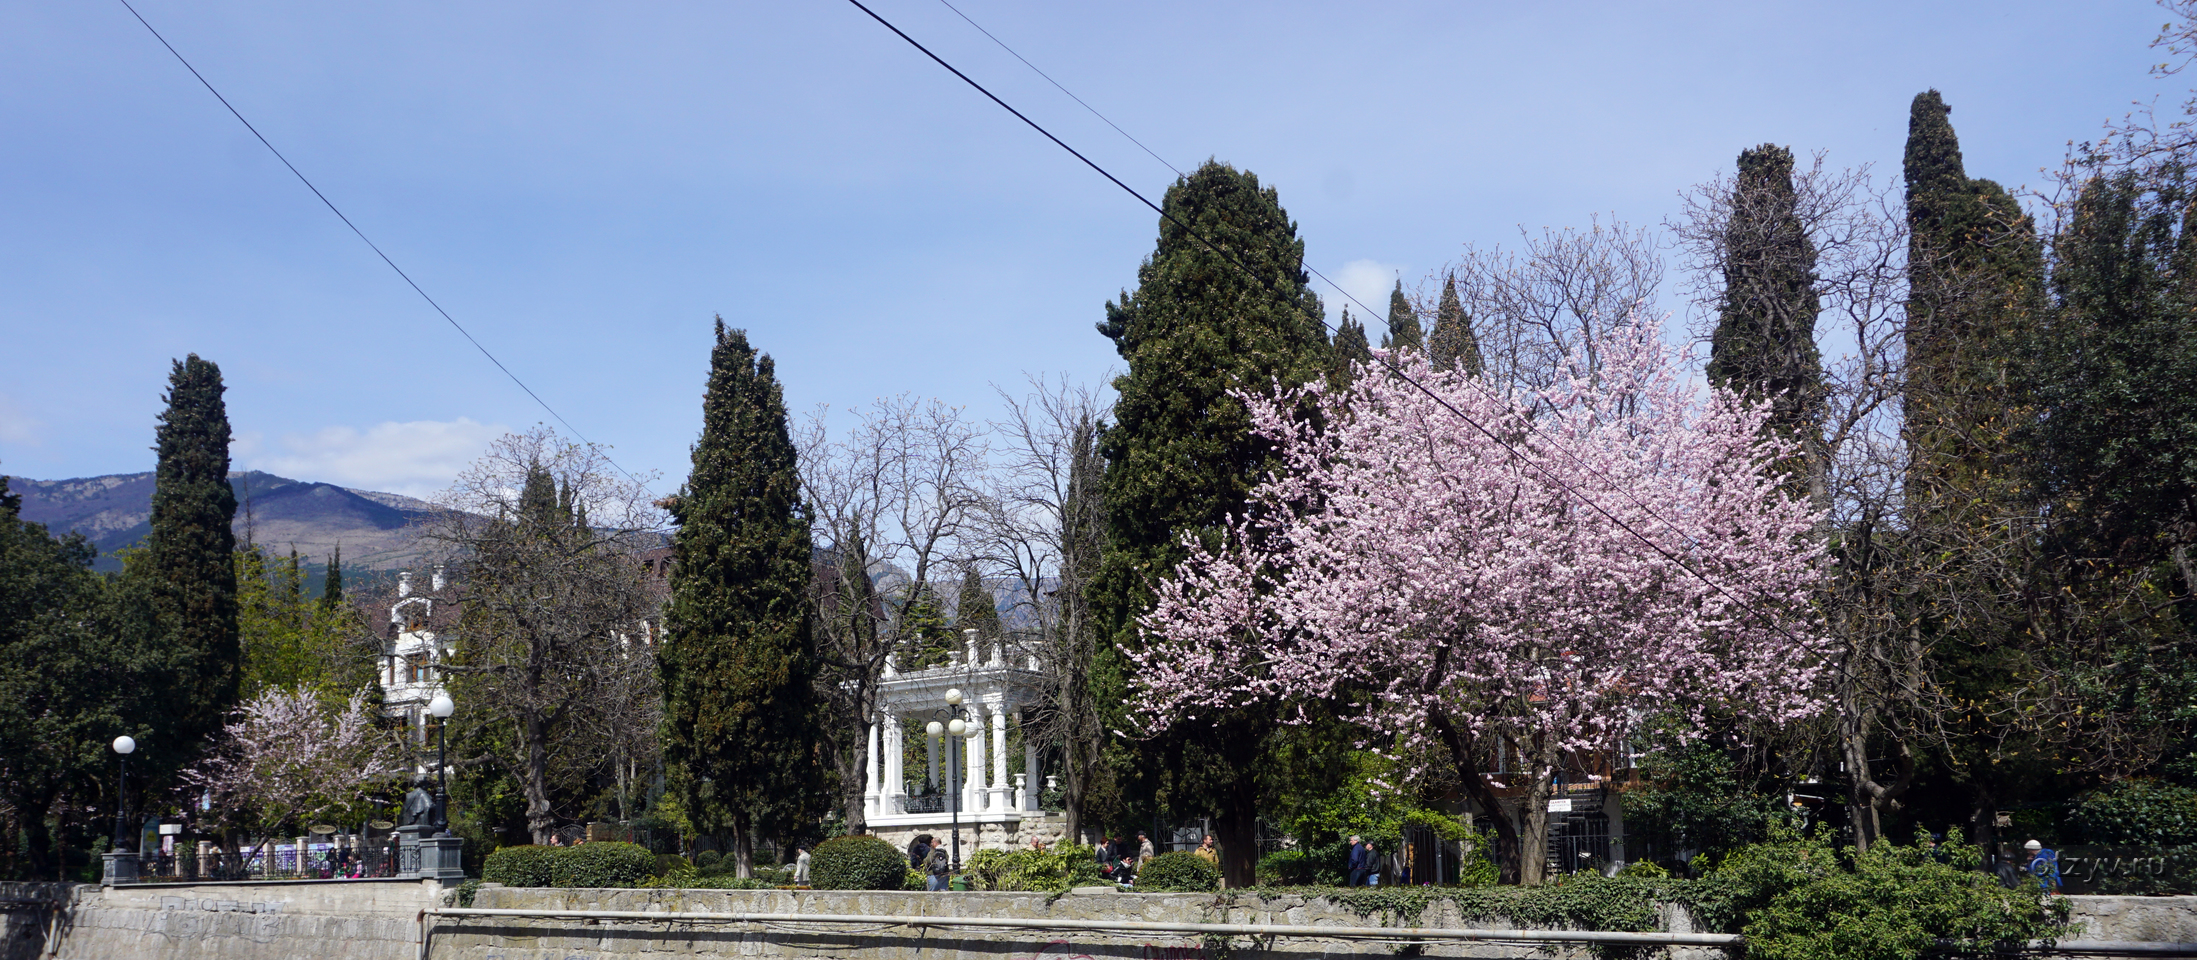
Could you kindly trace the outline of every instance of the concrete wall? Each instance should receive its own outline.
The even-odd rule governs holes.
[[[9,904],[0,960],[293,960],[407,960],[417,956],[418,912],[442,901],[447,891],[438,884],[406,881],[144,885],[109,889],[77,884],[0,884],[0,898]],[[1333,956],[1397,956],[1400,944],[1335,941],[1284,941],[1264,948],[1238,938],[1226,950],[1191,937],[967,928],[913,933],[905,929],[822,931],[790,927],[766,929],[723,924],[444,917],[435,924],[430,946],[435,960],[597,960],[724,954],[775,960],[833,957],[854,960],[1324,960]],[[1325,901],[1290,897],[1220,908],[1212,895],[1154,894],[885,893],[880,892],[509,889],[483,887],[475,906],[526,909],[801,913],[1356,925],[1380,925]],[[2197,897],[2071,897],[2084,940],[2197,942]],[[1430,957],[1531,957],[1583,960],[1586,950],[1484,943],[1430,944],[1419,955]],[[1488,925],[1462,922],[1447,903],[1436,903],[1416,925],[1473,928]],[[1671,952],[1672,960],[1722,960],[1719,951],[1688,949]],[[1683,913],[1674,911],[1664,926],[1678,933],[1690,930]]]

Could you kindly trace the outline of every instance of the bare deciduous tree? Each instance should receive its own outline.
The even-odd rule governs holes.
[[[526,798],[528,827],[537,842],[546,842],[558,816],[556,798],[595,778],[609,763],[633,760],[637,744],[654,738],[655,667],[651,642],[658,603],[645,585],[638,554],[661,543],[662,518],[642,484],[623,476],[598,448],[565,440],[545,427],[498,439],[439,500],[422,536],[442,549],[458,577],[459,629],[452,656],[441,665],[462,708],[456,719],[465,740],[483,751],[470,761],[494,763],[516,778]]]
[[[871,762],[865,728],[878,719],[878,683],[886,656],[912,647],[921,619],[908,616],[913,608],[951,590],[951,578],[965,567],[986,506],[982,484],[989,457],[987,431],[944,403],[905,396],[879,400],[854,414],[857,420],[841,439],[832,437],[826,408],[819,408],[798,433],[801,481],[817,547],[817,586],[812,595],[818,618],[819,692],[843,726],[829,745],[837,772],[848,831],[865,832],[864,767]]]
[[[1587,229],[1545,229],[1538,237],[1521,228],[1519,249],[1471,247],[1454,266],[1436,272],[1436,279],[1453,273],[1485,361],[1485,380],[1491,384],[1535,388],[1548,386],[1563,372],[1565,359],[1575,349],[1596,342],[1592,335],[1599,325],[1626,322],[1654,300],[1664,269],[1655,237],[1647,228],[1635,228],[1614,220],[1605,225],[1596,217]],[[1432,317],[1436,305],[1421,296],[1417,312]]]

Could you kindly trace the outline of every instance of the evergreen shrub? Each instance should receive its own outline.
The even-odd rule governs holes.
[[[915,891],[919,892],[928,890],[927,877],[923,872],[912,868],[907,868],[901,889],[907,891]],[[813,875],[813,862],[812,864],[812,877]]]
[[[723,852],[713,849],[703,851],[696,855],[693,862],[698,869],[705,870],[714,866],[724,859]]]
[[[553,848],[549,861],[552,885],[559,887],[593,888],[638,887],[655,874],[658,859],[644,847],[630,843],[599,841],[568,848]]]
[[[1220,873],[1217,865],[1191,852],[1179,851],[1158,855],[1142,867],[1135,876],[1134,885],[1137,890],[1151,892],[1205,892],[1219,889]]]
[[[482,877],[484,881],[511,887],[546,887],[552,884],[552,873],[549,859],[559,848],[535,845],[518,845],[499,848],[488,855],[483,864]]]
[[[904,856],[888,842],[870,835],[851,835],[834,838],[819,844],[811,855],[811,884],[814,889],[835,890],[895,890],[904,887],[907,868]]]
[[[987,850],[976,853],[967,862],[965,870],[971,888],[977,890],[1040,892],[1063,892],[1076,886],[1106,882],[1095,858],[1095,849],[1089,846],[1063,843],[1046,850]]]
[[[1260,884],[1273,886],[1309,884],[1313,882],[1311,865],[1304,850],[1286,849],[1267,854],[1259,859],[1256,869],[1256,876]]]
[[[2173,846],[2197,843],[2197,790],[2148,780],[2126,780],[2087,793],[2071,805],[2068,820],[2082,843]]]

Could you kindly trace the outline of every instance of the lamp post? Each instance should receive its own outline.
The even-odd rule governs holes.
[[[437,789],[435,801],[435,825],[438,830],[437,836],[450,836],[447,809],[446,778],[447,760],[447,720],[454,712],[454,703],[446,693],[438,693],[428,705],[428,712],[437,719],[438,739]]]
[[[958,870],[960,865],[958,820],[961,792],[958,781],[961,775],[961,742],[971,728],[963,717],[963,695],[959,689],[948,689],[945,696],[948,706],[936,712],[936,716],[946,718],[943,723],[939,718],[929,721],[926,726],[927,733],[933,737],[950,733],[947,779],[951,817],[952,868]]]
[[[112,743],[112,748],[119,758],[117,822],[113,848],[118,852],[135,846],[130,841],[127,834],[126,795],[126,780],[127,758],[136,748],[136,743],[133,738],[123,735],[116,738]]]

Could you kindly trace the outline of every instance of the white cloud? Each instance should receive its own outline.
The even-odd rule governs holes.
[[[0,442],[35,444],[39,439],[37,429],[41,424],[12,398],[0,393]]]
[[[239,435],[232,445],[232,456],[246,468],[261,470],[287,477],[426,498],[445,489],[496,438],[511,431],[506,427],[459,418],[453,421],[384,422],[361,431],[349,426],[330,426],[308,434],[286,434],[269,444],[258,434]]]
[[[1377,346],[1386,330],[1385,324],[1390,294],[1403,267],[1367,259],[1350,261],[1331,275],[1336,283],[1356,299],[1356,304],[1330,289],[1321,292],[1331,323],[1338,322],[1343,308],[1349,306],[1352,312],[1366,327],[1369,339]],[[1366,309],[1358,308],[1361,302]]]

